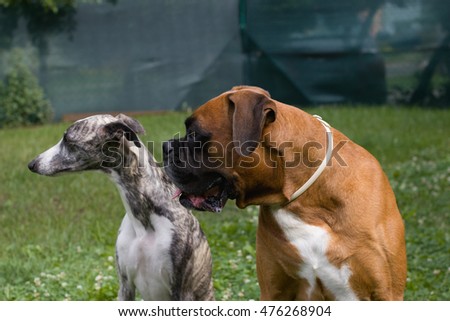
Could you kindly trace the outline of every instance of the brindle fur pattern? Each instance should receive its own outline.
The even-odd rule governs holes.
[[[167,269],[173,271],[170,280],[170,300],[214,300],[214,294],[212,280],[212,262],[209,245],[197,219],[173,198],[176,188],[157,164],[151,154],[138,139],[136,134],[143,134],[144,130],[139,122],[124,115],[113,116],[107,115],[97,115],[78,121],[67,129],[62,140],[56,145],[30,162],[29,167],[33,172],[51,176],[66,172],[77,172],[85,170],[98,170],[107,174],[118,186],[122,192],[127,210],[141,223],[145,230],[153,230],[159,228],[151,223],[152,215],[166,217],[173,224],[173,232],[170,248],[170,260],[173,266]],[[120,284],[119,299],[135,300],[135,286],[117,263]],[[43,163],[44,153],[50,153],[51,159]],[[116,262],[119,260],[116,247]]]

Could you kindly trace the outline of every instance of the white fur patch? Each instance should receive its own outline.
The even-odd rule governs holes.
[[[328,290],[335,296],[336,300],[358,300],[349,283],[351,272],[350,268],[345,264],[338,268],[329,262],[326,253],[330,239],[330,236],[326,230],[320,227],[307,224],[290,212],[280,209],[274,212],[274,216],[277,222],[283,231],[286,237],[295,247],[298,251],[303,261],[298,272],[299,277],[306,279],[310,286],[307,293],[310,297],[316,285],[316,279],[320,279],[324,287]]]
[[[170,254],[170,247],[172,242],[173,226],[171,222],[167,218],[153,214],[150,218],[155,230],[143,230],[142,226],[131,214],[127,213],[122,222],[116,245],[118,256],[118,263],[121,271],[126,274],[129,280],[134,284],[144,300],[170,300],[171,296],[171,290],[170,286],[173,270]]]
[[[54,169],[50,167],[51,161],[52,163],[53,158],[61,153],[61,146],[62,138],[58,143],[41,154],[39,155],[37,159],[39,163],[39,173],[43,175],[53,174],[54,170]]]
[[[122,199],[127,212],[122,222],[116,245],[120,270],[126,273],[128,279],[134,284],[144,300],[170,300],[171,296],[171,290],[170,286],[173,273],[173,269],[170,251],[174,227],[171,221],[165,217],[149,213],[150,217],[150,221],[155,230],[145,229],[143,225],[133,216],[124,191],[120,188],[120,184],[117,184]],[[119,179],[114,171],[111,178],[117,182]]]

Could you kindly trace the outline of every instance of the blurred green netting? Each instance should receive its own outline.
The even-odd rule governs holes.
[[[381,103],[444,106],[450,106],[450,1],[434,0],[349,0],[331,1],[309,0],[202,0],[177,1],[173,0],[95,1],[70,1],[55,12],[51,10],[25,9],[19,5],[0,6],[0,75],[7,69],[5,55],[14,47],[23,47],[35,63],[35,69],[58,118],[67,113],[155,110],[194,107],[237,84],[259,85],[270,91],[274,98],[293,104],[358,103],[377,104]]]

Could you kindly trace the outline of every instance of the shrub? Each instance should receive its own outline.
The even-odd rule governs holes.
[[[40,86],[37,79],[24,61],[24,56],[20,49],[14,49],[10,63],[11,68],[5,77],[4,84],[0,83],[0,127],[11,127],[23,125],[40,124],[48,122],[52,119],[53,111],[50,102],[45,98],[43,90]]]

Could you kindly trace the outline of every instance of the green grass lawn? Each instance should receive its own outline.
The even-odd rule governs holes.
[[[51,178],[39,176],[28,171],[27,164],[32,158],[57,142],[69,124],[56,124],[40,127],[0,130],[0,300],[115,300],[118,285],[114,260],[114,243],[124,210],[115,186],[102,173],[85,173]],[[395,190],[399,206],[405,221],[408,258],[408,279],[405,300],[450,300],[450,233],[449,228],[450,186],[450,110],[434,110],[363,107],[358,108],[324,107],[308,110],[321,116],[333,126],[370,151],[380,160]],[[214,281],[217,300],[241,300],[258,299],[259,295],[255,269],[255,230],[257,222],[257,207],[238,210],[231,201],[222,214],[196,213],[209,240],[214,260]],[[186,113],[168,113],[170,114],[139,117],[148,133],[141,139],[155,141],[155,156],[160,159],[160,142],[183,130],[183,123]]]

